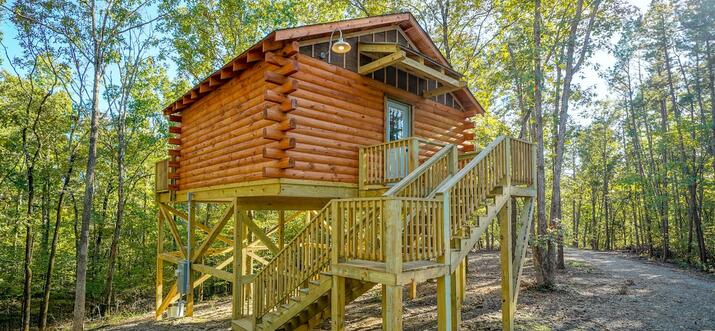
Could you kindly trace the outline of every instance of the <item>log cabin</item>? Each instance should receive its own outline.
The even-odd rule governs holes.
[[[402,329],[402,288],[408,286],[410,297],[415,297],[417,283],[436,278],[439,330],[459,330],[466,277],[466,256],[492,221],[497,221],[503,235],[501,256],[504,330],[511,330],[523,259],[533,213],[535,149],[530,142],[502,136],[478,152],[474,150],[471,118],[485,111],[466,85],[410,12],[276,30],[213,73],[163,110],[170,124],[168,158],[156,164],[156,201],[159,207],[157,237],[156,319],[162,319],[170,308],[185,309],[185,316],[193,315],[194,289],[212,276],[232,283],[232,326],[234,330],[307,330],[330,317],[332,330],[344,330],[345,305],[375,286],[381,286],[383,330]],[[210,222],[198,222],[196,212],[201,204],[218,206],[223,216]],[[275,224],[259,226],[251,216],[256,211],[277,211]],[[284,228],[302,212],[306,220],[296,235],[287,238]],[[164,276],[165,263],[176,267],[176,277]],[[173,285],[164,293],[164,278],[173,279]],[[167,232],[173,240],[163,249]]]

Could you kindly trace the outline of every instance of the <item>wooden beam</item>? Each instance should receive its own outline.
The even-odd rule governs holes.
[[[427,77],[441,82],[446,85],[450,85],[454,87],[460,86],[461,82],[457,79],[451,77],[439,71],[429,67],[412,59],[405,57],[400,61],[399,65],[413,70],[418,72]]]
[[[458,86],[446,85],[430,90],[426,90],[422,95],[423,97],[428,98],[429,98],[458,90],[465,87],[466,86],[466,82],[460,81],[460,85]]]
[[[229,219],[233,216],[233,206],[230,206],[218,223],[214,227],[209,233],[208,236],[198,250],[193,254],[192,258],[192,262],[194,262],[201,258],[211,245],[224,227]]]
[[[159,309],[162,305],[163,297],[163,260],[159,257],[163,252],[164,232],[163,228],[164,220],[164,215],[160,209],[157,216],[157,230],[156,255],[157,253],[156,262],[156,278],[155,291],[156,299],[155,308],[157,312]],[[155,316],[157,320],[161,320],[162,316],[161,314]]]
[[[210,275],[226,281],[233,282],[233,274],[229,272],[222,270],[203,264],[192,263],[191,265],[192,269],[202,273]]]
[[[358,72],[363,75],[367,74],[380,69],[402,61],[406,60],[406,53],[400,50],[400,51],[391,54],[359,67]]]
[[[251,232],[255,234],[266,246],[273,254],[277,254],[279,250],[277,246],[272,242],[261,228],[256,225],[250,217],[245,220],[245,224],[247,225]]]
[[[359,43],[358,48],[359,52],[364,52],[385,53],[394,53],[401,49],[397,43]]]
[[[165,208],[167,207],[165,204],[161,203],[159,204],[160,210],[164,214],[164,219],[169,226],[170,232],[176,244],[179,248],[181,252],[183,258],[186,258],[186,249],[181,239],[177,228],[175,223]]]

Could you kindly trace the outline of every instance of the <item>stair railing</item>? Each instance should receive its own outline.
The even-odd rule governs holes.
[[[410,137],[408,138],[359,148],[359,189],[382,188],[387,185],[399,182],[406,176],[419,166],[422,159],[428,156],[436,150],[444,146],[444,144],[434,142],[418,137]]]
[[[320,272],[329,271],[331,255],[331,201],[313,217],[307,225],[266,265],[254,276],[253,315],[257,320],[287,301],[292,296],[298,295],[300,289],[304,283],[317,277]]]
[[[474,213],[478,208],[482,207],[487,196],[497,186],[502,183],[507,172],[507,154],[509,139],[501,135],[485,148],[455,175],[450,178],[435,192],[443,196],[445,207],[448,211],[449,230],[451,235],[463,235]]]
[[[450,144],[443,147],[437,152],[411,172],[404,178],[382,195],[385,196],[414,197],[426,198],[431,196],[439,185],[457,171],[456,167],[458,154],[458,151],[455,145]]]

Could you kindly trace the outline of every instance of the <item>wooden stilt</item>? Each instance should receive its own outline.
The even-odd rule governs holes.
[[[345,329],[344,321],[345,315],[345,278],[337,276],[332,276],[331,303],[331,331],[341,331]]]
[[[385,285],[384,296],[383,330],[388,331],[398,331],[402,330],[402,286],[396,285]]]
[[[437,279],[437,305],[438,311],[437,315],[438,321],[438,331],[445,331],[452,330],[452,319],[453,315],[451,311],[452,310],[451,301],[452,303],[451,296],[452,296],[451,289],[451,275],[445,275]]]
[[[511,238],[511,215],[512,211],[511,200],[510,198],[499,213],[498,217],[500,224],[500,250],[501,278],[502,314],[503,330],[509,331],[514,329],[514,319],[515,305],[513,299],[513,282],[512,255],[513,257]]]
[[[190,211],[188,215],[189,218],[188,223],[189,224],[188,229],[189,242],[191,253],[187,253],[187,258],[193,254],[193,250],[197,248],[196,243],[196,207],[196,202],[192,201],[189,204],[189,209]],[[192,269],[189,272],[189,286],[187,295],[186,300],[186,316],[189,317],[193,316],[194,300],[194,289],[195,273]]]
[[[156,263],[156,303],[155,307],[156,311],[156,320],[162,320],[162,312],[159,311],[162,305],[163,295],[163,259],[161,259],[161,255],[163,252],[163,243],[164,239],[163,226],[164,221],[163,214],[159,211],[157,217],[157,224]]]
[[[242,292],[243,288],[242,277],[242,259],[240,258],[243,251],[241,247],[244,238],[243,226],[238,204],[238,199],[234,198],[233,202],[234,222],[233,236],[234,248],[233,253],[234,257],[232,271],[233,269],[232,298],[232,319],[236,320],[243,317],[243,306],[244,302],[240,299],[243,297]]]
[[[417,284],[414,280],[410,283],[409,288],[409,298],[412,300],[416,299],[417,295]]]

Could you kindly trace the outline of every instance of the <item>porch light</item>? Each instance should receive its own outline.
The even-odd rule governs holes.
[[[345,54],[351,50],[351,45],[343,39],[342,31],[340,29],[332,30],[329,41],[329,47],[331,51],[328,52],[328,63],[332,62],[331,61],[331,53],[334,52],[338,54]],[[332,43],[333,37],[335,31],[339,31],[339,36],[338,40],[334,43]]]

